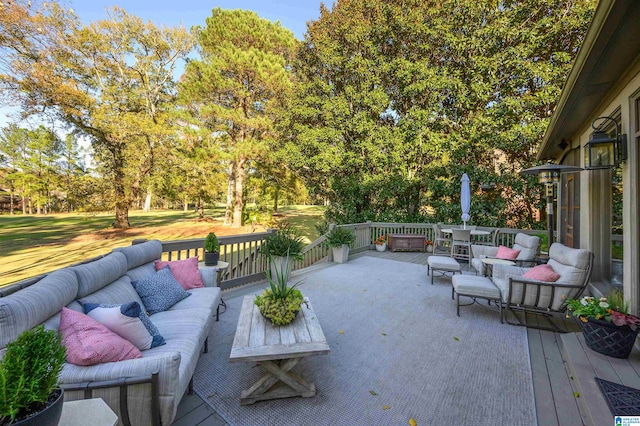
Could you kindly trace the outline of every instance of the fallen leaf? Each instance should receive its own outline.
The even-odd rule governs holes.
[[[410,418],[408,423],[409,423],[410,426],[417,426],[417,422],[412,418]]]
[[[460,340],[456,337],[454,337],[452,338],[456,341],[458,341]]]
[[[385,405],[381,408],[384,410],[387,410],[391,408],[389,405]]]
[[[378,395],[375,391],[371,390],[369,391],[371,395],[376,396]]]
[[[386,333],[382,333],[382,336],[387,336],[387,334]]]
[[[571,374],[570,379],[573,380],[574,380],[574,378]]]
[[[344,334],[344,330],[339,330],[339,334]]]
[[[579,392],[574,392],[574,396],[575,398],[579,398],[580,396]]]

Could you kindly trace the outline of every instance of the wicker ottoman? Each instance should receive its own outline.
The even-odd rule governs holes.
[[[445,276],[448,274],[455,275],[456,272],[460,274],[461,272],[461,267],[459,263],[453,258],[446,256],[430,256],[427,260],[428,268],[428,274],[431,275],[431,283],[433,286],[433,272],[439,272],[441,276]]]
[[[467,306],[471,304],[460,305],[460,296],[465,296],[473,299],[472,304],[475,303],[477,298],[485,299],[490,302],[495,301],[499,308],[501,324],[503,321],[503,316],[501,298],[501,293],[497,286],[489,278],[485,277],[470,275],[458,275],[452,277],[452,300],[456,294],[457,316],[459,316],[459,310],[460,306]]]

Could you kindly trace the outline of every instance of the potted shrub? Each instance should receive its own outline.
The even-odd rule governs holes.
[[[263,255],[267,256],[270,267],[270,272],[272,277],[277,277],[276,270],[278,270],[280,274],[284,274],[285,281],[288,281],[289,273],[284,272],[293,270],[293,260],[303,260],[304,242],[298,231],[287,224],[283,224],[278,227],[272,232],[268,233],[264,243],[261,245],[260,250]]]
[[[205,265],[210,266],[214,266],[218,263],[220,251],[220,245],[217,237],[214,232],[210,232],[205,239],[204,246],[204,257]]]
[[[349,246],[355,242],[355,235],[351,229],[336,226],[329,231],[329,232],[326,236],[328,245],[332,248],[334,261],[338,263],[344,263],[348,260],[349,252]]]
[[[254,302],[260,311],[262,315],[276,325],[286,325],[293,321],[298,312],[303,301],[302,293],[296,287],[300,284],[297,283],[292,286],[288,286],[288,282],[286,278],[289,274],[288,262],[285,262],[285,271],[276,270],[275,279],[268,270],[266,273],[269,284],[269,288],[265,289],[261,294],[257,296]]]
[[[387,244],[386,236],[385,235],[381,235],[374,240],[375,247],[377,251],[382,252],[386,250]]]
[[[7,345],[5,354],[0,363],[0,425],[25,425],[54,426],[58,424],[62,412],[63,396],[63,391],[58,385],[58,378],[66,358],[66,351],[56,330],[47,330],[41,325],[33,329],[25,331],[13,342]]]
[[[632,351],[638,332],[639,318],[628,314],[628,304],[624,303],[623,293],[618,290],[613,290],[608,298],[598,298],[587,296],[577,299],[567,299],[567,309],[579,318],[582,326],[584,339],[588,347],[599,353],[618,358],[627,358]]]

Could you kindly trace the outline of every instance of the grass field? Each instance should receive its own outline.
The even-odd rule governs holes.
[[[42,216],[0,215],[0,286],[38,275],[106,253],[115,247],[130,245],[132,240],[140,238],[159,239],[165,241],[198,238],[204,238],[211,230],[219,236],[239,234],[252,232],[252,226],[235,229],[223,225],[224,208],[217,208],[206,211],[207,221],[198,221],[195,212],[169,211],[155,211],[148,213],[131,210],[129,218],[132,227],[127,230],[116,230],[111,228],[114,214],[62,214]],[[310,241],[318,237],[314,225],[321,220],[324,208],[317,206],[292,206],[280,209],[280,213]],[[259,225],[253,231],[264,231],[264,227]]]

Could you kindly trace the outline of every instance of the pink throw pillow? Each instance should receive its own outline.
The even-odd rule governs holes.
[[[63,307],[61,312],[59,329],[62,339],[62,343],[66,348],[66,354],[67,362],[77,365],[86,366],[137,358],[141,358],[142,354],[132,343],[119,336],[97,321],[82,313]]]
[[[544,264],[533,267],[523,274],[524,278],[547,282],[554,282],[561,278],[559,274],[555,272],[551,266],[547,264]]]
[[[157,272],[168,265],[172,274],[178,283],[186,290],[205,287],[198,269],[198,257],[196,256],[185,260],[167,261],[155,261],[155,268]]]
[[[521,250],[517,250],[506,247],[502,245],[498,247],[498,251],[497,252],[496,257],[502,259],[512,260],[516,259],[519,254],[520,254]]]

